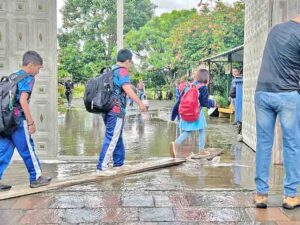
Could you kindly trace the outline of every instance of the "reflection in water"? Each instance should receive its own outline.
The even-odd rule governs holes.
[[[169,118],[169,110],[158,110],[150,113],[133,114],[126,117],[125,122],[123,135],[124,143],[126,147],[126,152],[127,159],[136,160],[152,157],[164,157],[168,156],[168,147],[170,142],[174,140],[178,134],[178,129],[175,124],[166,122],[166,119]],[[99,150],[102,144],[105,127],[101,115],[91,114],[83,110],[67,110],[69,111],[59,113],[59,155],[86,156],[95,156],[99,154]],[[229,126],[228,131],[224,130],[224,122],[217,119],[208,119],[210,125],[207,131],[207,147],[221,148],[226,150],[230,150],[233,137],[231,128]],[[193,151],[196,151],[197,147],[198,134],[196,131],[191,137],[184,142],[180,149],[181,154],[187,156]]]
[[[90,114],[82,110],[67,110],[69,111],[59,113],[59,155],[86,156],[94,156],[99,154],[99,150],[102,144],[105,126],[100,115]],[[175,126],[160,120],[158,121],[150,119],[151,116],[157,116],[157,114],[143,113],[137,115],[127,116],[126,118],[123,135],[127,153],[127,159],[137,159],[161,156],[168,156],[167,148],[169,143],[175,136]]]
[[[166,190],[175,188],[191,188],[195,189],[208,188],[241,188],[250,189],[255,187],[253,182],[254,172],[253,168],[255,155],[247,146],[239,143],[235,143],[235,136],[233,126],[228,126],[228,121],[217,118],[208,118],[207,140],[206,147],[221,148],[225,151],[219,163],[203,160],[188,162],[182,165],[159,170],[142,174],[134,175],[127,178],[121,178],[113,181],[109,188],[122,188],[130,189],[131,185],[137,188],[151,190]],[[176,138],[176,127],[174,123],[169,123],[165,121],[169,116],[169,110],[160,110],[147,113],[128,115],[125,122],[123,137],[126,150],[127,163],[139,162],[160,157],[168,157],[168,150],[169,142]],[[59,113],[59,148],[60,155],[86,156],[97,156],[102,143],[105,126],[100,115],[89,114],[83,110],[72,110]],[[180,149],[182,155],[189,155],[192,151],[196,151],[198,136],[196,131],[182,146]],[[276,167],[272,170],[272,174],[280,174],[272,178],[281,177],[282,171],[282,167]],[[270,181],[271,186],[276,189],[282,184],[277,178]],[[78,172],[82,169],[89,170],[94,168],[93,164],[86,168],[80,168]],[[101,188],[97,184],[95,188]],[[101,189],[105,188],[102,183]],[[59,176],[64,177],[64,173]],[[77,171],[73,169],[73,173]]]
[[[235,160],[236,165],[233,166],[233,178],[234,184],[240,185],[241,183],[241,166],[238,165],[241,165],[241,146],[237,144],[233,144],[231,150],[232,150],[232,154]]]
[[[87,156],[93,156],[98,154],[99,148],[98,146],[101,145],[100,133],[102,133],[103,126],[100,122],[101,119],[99,115],[88,114],[84,111],[80,110],[69,110],[65,112],[59,112],[59,155],[67,155],[80,156],[80,155]]]

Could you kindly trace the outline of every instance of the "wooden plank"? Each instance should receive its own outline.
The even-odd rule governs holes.
[[[205,159],[209,161],[214,159],[214,158],[223,154],[224,150],[219,148],[205,148],[206,151],[210,152],[210,155],[209,156],[205,158],[201,158],[201,159]],[[187,160],[188,161],[193,161],[195,162],[200,159],[192,159],[192,155],[191,155],[186,158]]]
[[[223,154],[224,150],[223,149],[215,148],[207,148],[204,150],[206,150],[210,152],[210,157],[209,155],[206,159],[208,160],[212,160],[214,157],[219,156],[222,154]]]
[[[13,186],[10,191],[2,192],[0,194],[0,200],[18,197],[43,192],[50,190],[53,190],[75,185],[92,182],[99,181],[104,181],[104,180],[127,175],[132,174],[139,173],[156,169],[178,165],[185,162],[185,159],[173,159],[167,158],[165,159],[155,160],[128,166],[126,165],[122,167],[118,168],[114,168],[104,172],[100,173],[84,174],[73,176],[65,180],[57,181],[59,180],[53,180],[49,185],[37,188],[31,188],[27,185],[19,185]]]

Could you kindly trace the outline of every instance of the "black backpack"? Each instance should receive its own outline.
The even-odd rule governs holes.
[[[71,90],[73,87],[73,82],[67,82],[69,81],[65,82],[65,87],[67,90]]]
[[[110,70],[106,72],[105,72],[99,76],[88,80],[85,90],[84,97],[84,104],[86,108],[87,111],[91,113],[107,113],[113,108],[114,104],[113,97],[112,99],[113,87],[113,73],[115,69],[114,70]]]
[[[14,107],[16,99],[16,95],[18,87],[18,82],[27,77],[31,75],[29,74],[24,74],[20,75],[14,74],[9,75],[11,76],[5,76],[1,78],[0,83],[0,136],[7,136],[11,135],[18,126],[19,124],[14,114]]]

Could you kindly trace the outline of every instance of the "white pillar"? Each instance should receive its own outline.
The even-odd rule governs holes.
[[[41,55],[44,61],[44,68],[40,70],[40,74],[35,77],[35,83],[30,104],[31,112],[37,128],[37,133],[34,133],[35,149],[41,159],[56,159],[58,151],[58,127],[57,120],[58,116],[57,109],[57,62],[56,53],[57,45],[56,0],[24,0],[20,1],[0,0],[0,75],[7,75],[19,69],[22,64],[22,56],[28,50],[35,50]]]
[[[124,0],[117,0],[117,49],[119,50],[123,48],[123,39],[124,21]]]

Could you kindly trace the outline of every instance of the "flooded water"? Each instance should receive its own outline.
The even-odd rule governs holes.
[[[170,109],[167,108],[162,110],[156,110],[140,114],[141,113],[132,114],[126,117],[123,135],[124,143],[126,147],[127,160],[155,157],[169,157],[168,150],[169,143],[175,139],[179,132],[174,123],[167,122],[169,117]],[[60,111],[58,120],[59,128],[59,156],[98,156],[100,151],[105,132],[105,127],[101,115],[92,114],[80,109]],[[217,119],[210,119],[208,123],[213,123],[215,127],[209,128],[207,134],[207,146],[229,149],[232,142],[232,130],[224,131],[224,124],[228,121]],[[197,134],[193,134],[189,140],[187,146],[191,149],[196,150]],[[221,129],[216,129],[219,125]],[[213,132],[210,131],[212,128]]]
[[[183,186],[198,188],[229,188],[236,187],[249,189],[253,188],[253,171],[254,153],[241,144],[234,144],[236,135],[233,126],[228,124],[228,119],[212,118],[208,118],[207,140],[206,147],[221,148],[225,153],[219,157],[219,159],[211,161],[201,160],[188,162],[183,166],[176,167],[160,170],[160,176],[156,178],[159,181],[154,181],[150,184],[146,184],[145,180],[149,180],[149,174],[138,175],[138,180],[133,178],[135,186],[138,185],[156,188],[155,184],[163,184],[163,181],[169,179],[170,174],[180,180]],[[169,143],[175,139],[179,132],[175,124],[168,121],[170,111],[169,107],[164,109],[154,110],[143,114],[131,112],[126,118],[123,135],[126,148],[126,158],[127,162],[146,160],[151,158],[162,157],[169,157]],[[59,112],[59,155],[64,156],[98,156],[102,143],[105,132],[102,116],[90,114],[83,110],[79,109],[73,109]],[[183,145],[179,150],[181,155],[187,156],[193,152],[197,152],[198,133],[194,133]],[[127,189],[131,184],[127,184]]]
[[[153,190],[157,189],[212,189],[217,188],[254,190],[254,175],[255,153],[244,144],[236,142],[236,132],[233,126],[229,124],[229,119],[213,118],[207,118],[208,126],[206,130],[206,148],[218,148],[223,150],[224,154],[210,161],[204,160],[190,160],[182,165],[152,172],[129,176],[128,178],[116,179],[112,182],[117,186],[121,185],[123,189],[130,189],[131,186]],[[70,176],[85,173],[94,172],[105,132],[105,127],[101,116],[88,113],[81,107],[76,107],[68,110],[61,106],[59,113],[58,121],[59,129],[59,162],[42,162],[44,170],[49,175],[58,179],[63,179]],[[179,131],[175,123],[169,121],[170,107],[172,103],[162,103],[158,108],[146,113],[141,114],[134,108],[129,109],[124,128],[123,135],[126,151],[126,164],[132,164],[147,160],[153,160],[163,157],[169,157],[169,143],[179,135]],[[27,173],[22,161],[16,161],[9,168],[5,177],[9,183],[16,184],[27,182]],[[186,157],[197,150],[198,134],[194,133],[191,137],[186,140],[179,150],[179,155]],[[281,190],[283,166],[272,166],[270,184],[274,192]],[[99,188],[96,183],[92,188]]]
[[[153,157],[164,157],[168,156],[168,151],[166,151],[169,142],[174,139],[176,131],[174,124],[151,118],[156,117],[162,118],[165,113],[162,109],[160,112],[152,112],[140,114],[135,114],[127,116],[124,128],[123,135],[124,143],[126,147],[127,160],[139,159]],[[65,112],[59,112],[59,155],[64,156],[98,156],[103,140],[103,136],[105,133],[105,128],[102,117],[101,115],[90,114],[82,110],[69,110]]]

